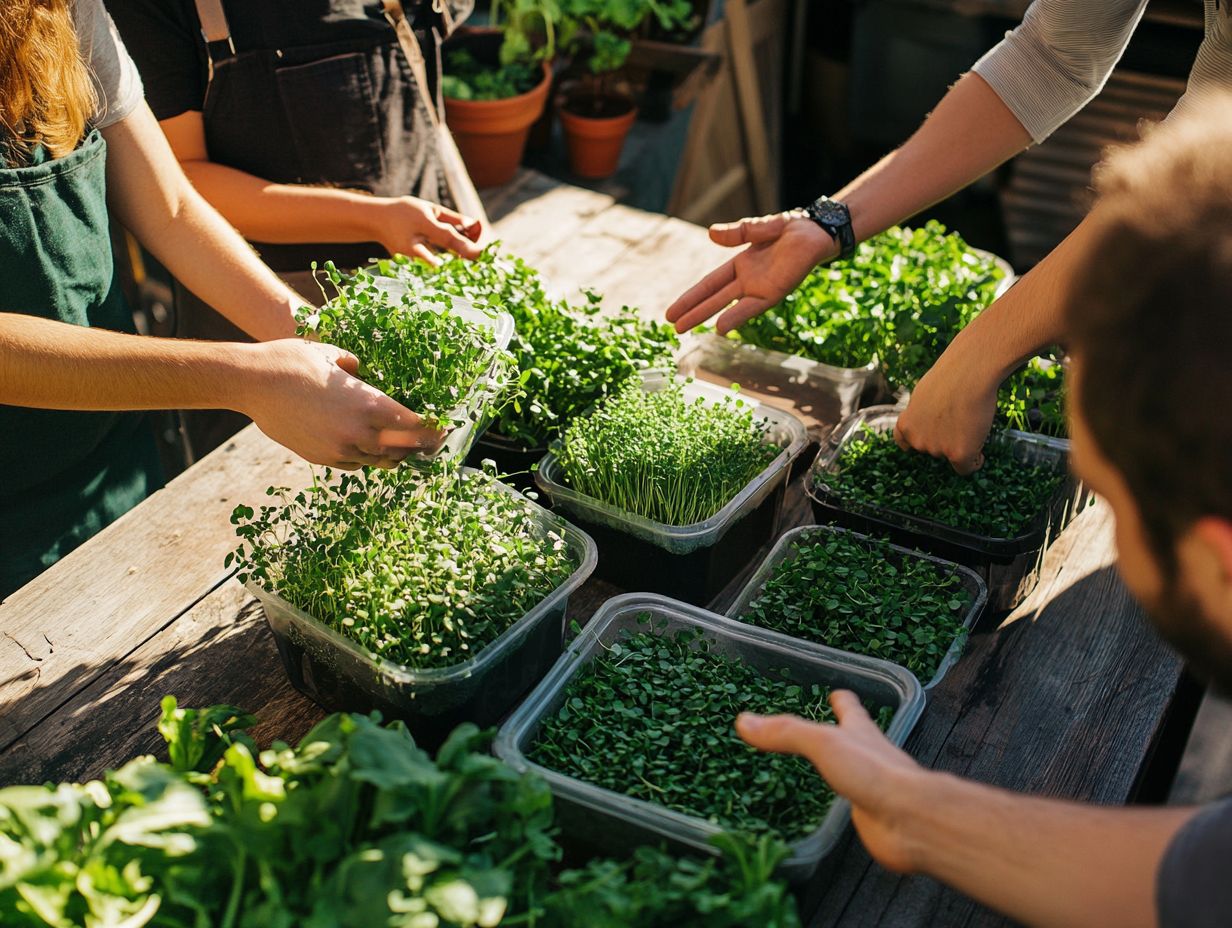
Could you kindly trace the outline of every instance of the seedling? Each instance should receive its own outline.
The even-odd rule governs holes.
[[[1032,359],[1004,383],[998,393],[997,424],[1003,427],[1056,437],[1064,437],[1068,434],[1064,405],[1064,367],[1056,357],[1038,357]]]
[[[877,433],[866,426],[849,440],[839,456],[836,472],[819,472],[816,478],[845,504],[863,504],[890,510],[994,538],[1014,538],[1028,529],[1066,477],[1049,467],[1023,462],[1015,457],[1012,447],[994,439],[984,446],[984,466],[972,476],[957,475],[947,462],[919,453],[900,450],[890,432]]]
[[[573,421],[564,432],[558,457],[565,484],[579,492],[628,512],[668,525],[682,526],[704,521],[719,512],[783,450],[769,440],[767,420],[755,417],[751,406],[733,395],[714,405],[686,396],[683,381],[672,380],[661,390],[646,391],[637,383],[628,383],[588,416]]]
[[[514,318],[515,332],[510,348],[518,366],[523,397],[516,397],[501,410],[491,429],[505,438],[529,448],[544,447],[559,434],[562,427],[642,370],[669,367],[678,342],[670,326],[640,319],[636,310],[627,306],[614,313],[601,314],[601,296],[590,292],[581,304],[547,297],[540,275],[521,259],[498,256],[495,244],[474,261],[453,257],[436,267],[401,256],[377,264],[381,273],[407,282],[468,299],[477,306],[508,312]]]
[[[493,328],[467,321],[452,311],[449,296],[423,288],[396,297],[380,287],[372,276],[362,270],[351,276],[343,275],[330,262],[323,270],[338,295],[318,310],[307,306],[297,314],[298,333],[347,350],[360,360],[358,376],[441,429],[459,425],[464,405],[480,388],[494,398],[504,394],[514,381],[514,360],[508,352],[499,350]]]
[[[490,474],[457,475],[438,465],[423,473],[409,469],[349,473],[336,480],[328,470],[307,489],[293,495],[287,488],[270,488],[266,493],[278,501],[259,510],[241,504],[231,515],[242,543],[226,560],[240,567],[241,582],[249,578],[381,658],[413,668],[450,667],[474,656],[567,579],[577,567],[560,535],[540,530],[526,501],[499,489]]]
[[[838,649],[874,656],[903,665],[925,683],[933,677],[954,642],[965,639],[964,619],[973,599],[957,573],[931,561],[899,554],[887,541],[827,533],[796,541],[768,577],[758,594],[738,618],[751,624]]]
[[[569,682],[559,711],[544,720],[527,756],[540,766],[603,788],[713,822],[723,828],[744,833],[773,833],[790,842],[817,829],[835,796],[808,762],[796,756],[762,754],[742,743],[732,726],[741,711],[765,714],[792,713],[816,721],[831,721],[827,687],[805,686],[763,675],[751,666],[713,650],[700,628],[668,632],[646,613],[639,619],[640,628],[597,655]],[[891,710],[883,709],[879,720],[887,726]]]

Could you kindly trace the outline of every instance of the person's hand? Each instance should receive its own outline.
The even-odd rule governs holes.
[[[403,254],[423,260],[434,265],[440,263],[436,250],[449,251],[468,259],[474,259],[481,253],[484,230],[481,222],[466,217],[449,208],[409,195],[382,201],[377,221],[378,241],[392,254]]]
[[[356,376],[359,362],[354,355],[333,346],[296,339],[285,339],[240,347],[249,354],[248,376],[236,407],[251,418],[266,435],[315,464],[353,470],[361,466],[392,467],[413,451],[435,451],[444,440],[444,434],[425,425],[420,417]]]
[[[760,750],[799,755],[810,761],[835,792],[851,801],[853,822],[870,854],[885,867],[901,873],[918,869],[915,851],[903,825],[906,813],[919,798],[918,783],[930,775],[885,737],[852,691],[837,690],[829,697],[839,724],[819,724],[789,715],[761,717],[743,712],[736,721],[736,731],[747,743]]]
[[[895,440],[902,449],[917,451],[947,460],[957,473],[970,474],[982,467],[984,462],[982,450],[995,417],[998,384],[975,370],[976,365],[965,362],[956,348],[957,341],[921,379],[912,391],[907,408],[900,414],[894,429]]]
[[[681,334],[703,323],[733,303],[718,319],[716,327],[719,334],[725,334],[774,305],[795,288],[817,264],[830,260],[837,255],[838,247],[830,235],[798,210],[710,226],[710,238],[718,244],[733,247],[748,244],[747,248],[703,278],[678,298],[666,311],[666,318]]]

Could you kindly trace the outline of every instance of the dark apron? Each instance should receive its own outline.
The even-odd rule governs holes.
[[[0,405],[0,598],[8,595],[141,501],[163,483],[156,446],[142,414],[41,410]],[[0,312],[20,313],[134,334],[133,317],[116,281],[108,222],[105,175],[106,145],[99,132],[93,131],[76,151],[58,160],[49,160],[38,150],[30,166],[0,169]]]

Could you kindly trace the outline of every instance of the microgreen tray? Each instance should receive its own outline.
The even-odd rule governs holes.
[[[479,468],[485,459],[492,460],[496,466],[496,471],[506,483],[524,492],[535,489],[534,468],[547,452],[547,447],[526,448],[489,429],[478,436],[468,454],[466,461],[468,466]]]
[[[827,475],[838,474],[844,447],[866,427],[876,433],[891,433],[902,409],[896,406],[874,406],[857,412],[836,429],[821,450],[805,478],[805,487],[818,523],[836,523],[871,535],[886,536],[899,545],[920,550],[974,568],[988,586],[988,607],[994,610],[1012,609],[1029,594],[1037,582],[1044,551],[1080,511],[1088,496],[1081,482],[1068,473],[1069,440],[1007,430],[994,434],[991,441],[1004,443],[1023,466],[1042,467],[1066,475],[1045,506],[1033,515],[1027,528],[1012,537],[994,537],[873,504],[849,502],[827,484]]]
[[[902,746],[924,708],[923,690],[914,676],[896,665],[803,642],[656,595],[630,594],[609,599],[571,645],[545,678],[500,728],[494,747],[497,755],[519,771],[532,770],[547,780],[557,802],[558,821],[565,835],[584,845],[600,843],[608,853],[665,841],[677,848],[700,854],[716,853],[708,840],[722,829],[712,822],[580,781],[531,762],[527,756],[544,720],[560,710],[569,683],[594,656],[629,634],[644,630],[641,615],[666,623],[665,632],[700,628],[714,652],[750,665],[761,674],[792,684],[850,689],[873,704],[895,708],[886,735],[894,744]],[[791,845],[791,856],[780,866],[780,874],[796,884],[813,879],[844,836],[851,817],[847,801],[836,799],[816,829]]]
[[[414,669],[380,657],[250,580],[245,585],[261,603],[292,685],[328,711],[380,711],[386,719],[398,718],[407,722],[418,743],[434,747],[458,724],[469,720],[483,727],[496,724],[551,666],[563,649],[567,600],[594,570],[597,554],[593,541],[580,529],[525,499],[543,530],[561,534],[576,568],[567,580],[472,658],[447,668]],[[520,496],[514,489],[499,483],[495,485],[511,495]]]
[[[767,581],[796,556],[796,544],[824,541],[827,536],[843,536],[858,543],[867,544],[872,540],[868,536],[834,525],[805,525],[789,531],[780,538],[725,614],[741,622],[751,606],[761,595]],[[963,614],[962,628],[969,633],[984,611],[988,596],[987,587],[982,578],[971,568],[950,561],[897,545],[890,545],[890,558],[899,563],[912,559],[932,563],[941,571],[957,575],[969,597],[969,604]],[[925,684],[925,691],[936,686],[952,666],[960,659],[966,644],[965,635],[953,641],[933,675]],[[874,575],[868,582],[876,586],[877,580]],[[816,644],[827,645],[825,641],[815,641]]]
[[[793,414],[744,398],[753,405],[754,416],[769,421],[768,440],[783,449],[766,468],[716,514],[701,522],[683,526],[666,525],[623,510],[564,486],[557,454],[551,450],[540,462],[535,477],[539,489],[551,500],[554,508],[568,514],[593,535],[601,551],[597,575],[627,589],[646,589],[700,604],[711,600],[750,563],[758,550],[773,538],[790,466],[808,443],[804,426]],[[685,394],[716,405],[732,394],[730,390],[695,381],[684,385]],[[662,372],[646,372],[642,379],[643,390],[663,390],[675,377]]]
[[[418,453],[407,456],[406,461],[412,464],[423,464],[442,459],[464,458],[490,418],[484,410],[496,398],[499,391],[493,389],[496,360],[486,373],[467,390],[450,414],[451,419],[462,421],[462,425],[453,428],[439,450],[431,455]],[[457,315],[471,324],[492,328],[495,338],[494,353],[507,350],[514,333],[513,317],[507,312],[493,313],[475,308],[468,300],[450,295],[451,310]],[[378,276],[373,279],[376,286],[398,298],[409,291],[407,284],[396,279]]]

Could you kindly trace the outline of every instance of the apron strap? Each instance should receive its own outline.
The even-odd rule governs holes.
[[[197,13],[206,47],[208,65],[206,93],[213,78],[216,64],[234,57],[236,52],[227,17],[222,5],[222,0],[194,0]]]

